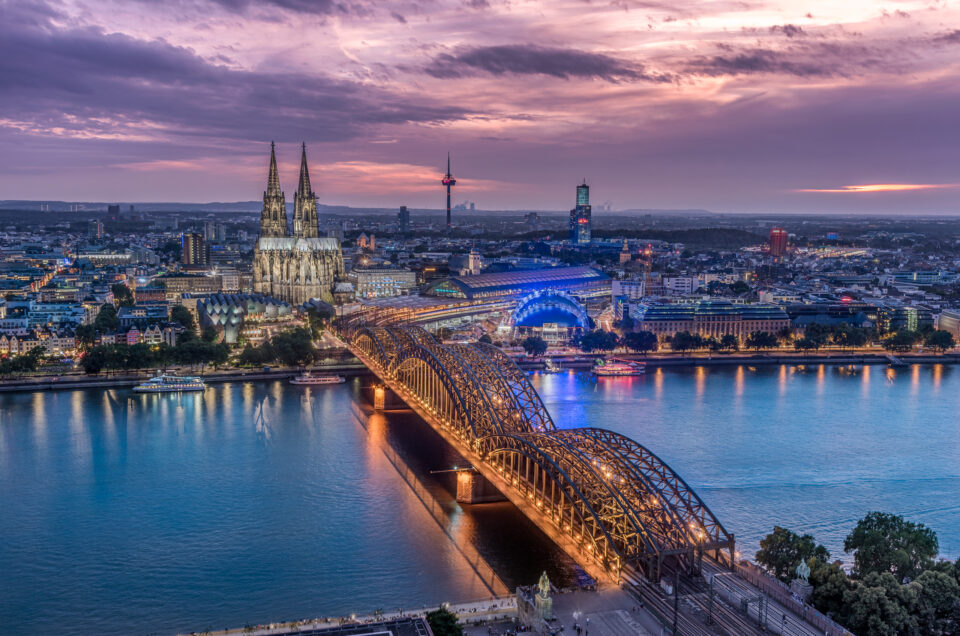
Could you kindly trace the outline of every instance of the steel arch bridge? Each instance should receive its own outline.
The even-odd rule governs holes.
[[[662,460],[640,444],[620,434],[597,428],[558,429],[527,377],[506,354],[489,344],[442,344],[421,327],[359,327],[350,338],[350,350],[474,464],[476,468],[591,574],[601,573],[618,580],[624,568],[642,571],[649,580],[659,580],[665,564],[675,570],[696,571],[704,553],[723,563],[733,564],[736,542],[693,490]]]

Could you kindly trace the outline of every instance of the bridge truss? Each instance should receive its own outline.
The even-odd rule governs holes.
[[[666,463],[640,444],[620,434],[597,428],[558,429],[527,377],[506,354],[489,344],[442,344],[423,328],[412,326],[358,327],[350,340],[350,348],[370,369],[408,401],[412,400],[468,455],[479,459],[481,472],[490,475],[512,501],[522,501],[529,517],[554,535],[561,535],[580,563],[598,567],[617,579],[624,568],[641,571],[651,580],[659,580],[665,564],[671,569],[697,570],[704,553],[720,562],[733,563],[735,541],[692,489]]]

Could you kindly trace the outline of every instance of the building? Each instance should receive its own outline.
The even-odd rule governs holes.
[[[181,263],[185,265],[198,265],[202,266],[209,264],[209,249],[206,241],[203,235],[198,233],[181,233]]]
[[[955,339],[960,339],[960,309],[945,309],[940,313],[938,321],[938,328],[952,334]]]
[[[776,333],[790,326],[790,318],[781,307],[759,304],[736,304],[721,300],[703,300],[693,303],[656,303],[637,306],[631,309],[631,315],[636,322],[635,329],[650,331],[662,337],[672,336],[679,332],[688,332],[718,338],[730,334],[742,339],[756,331]]]
[[[933,311],[928,307],[922,306],[881,306],[878,310],[878,318],[877,325],[881,333],[892,333],[904,330],[917,331],[934,327]]]
[[[88,225],[88,238],[95,240],[103,238],[104,232],[104,227],[101,221],[95,219],[90,221]]]
[[[523,295],[545,289],[559,289],[583,298],[609,297],[611,290],[611,280],[607,275],[588,267],[558,267],[543,269],[488,273],[471,276],[455,276],[433,283],[426,292],[427,295],[449,298],[476,299]]]
[[[612,296],[614,299],[619,298],[624,298],[630,300],[639,300],[645,296],[646,286],[645,280],[641,279],[629,279],[625,280],[612,280]]]
[[[401,234],[407,234],[410,230],[410,214],[407,206],[400,206],[400,208],[397,219],[398,219],[398,232]]]
[[[447,171],[443,176],[441,181],[446,190],[446,227],[451,229],[451,188],[456,185],[456,181],[451,172],[451,166],[450,155],[448,151]]]
[[[253,288],[255,293],[269,295],[297,306],[316,297],[330,302],[334,283],[345,274],[340,242],[334,238],[320,238],[315,195],[311,187],[304,144],[302,148],[300,176],[294,204],[293,231],[292,236],[288,230],[284,195],[280,187],[274,146],[272,143],[267,189],[264,193],[259,237],[254,250],[253,273]]]
[[[164,285],[165,299],[175,303],[180,301],[183,294],[188,293],[196,294],[201,293],[215,293],[220,291],[222,287],[222,281],[220,276],[211,276],[187,274],[161,276],[154,281]]]
[[[416,273],[409,270],[386,268],[354,269],[349,276],[355,280],[355,297],[365,299],[390,297],[408,294],[416,288],[417,280]]]
[[[293,309],[290,304],[271,297],[258,294],[216,294],[188,299],[191,305],[195,303],[198,323],[202,328],[211,327],[222,333],[224,342],[235,344],[242,334],[249,340],[259,341],[267,337],[274,331],[289,325],[294,319]]]
[[[135,325],[143,325],[149,323],[164,322],[168,320],[170,307],[169,303],[164,302],[146,304],[129,306],[123,306],[118,309],[117,315],[118,321],[120,326],[125,327]]]
[[[569,242],[579,245],[585,245],[590,243],[592,239],[591,218],[591,207],[589,203],[589,187],[585,182],[576,187],[576,207],[570,211],[569,230]]]
[[[621,251],[619,255],[619,264],[626,264],[632,260],[632,255],[629,249],[628,243],[625,238],[623,244]]]
[[[786,254],[788,245],[788,235],[787,231],[781,228],[775,227],[770,230],[769,239],[769,252],[771,256],[779,258]]]

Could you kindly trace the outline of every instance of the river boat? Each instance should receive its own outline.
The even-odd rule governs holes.
[[[563,371],[562,367],[560,363],[550,358],[545,360],[545,371],[549,373],[559,373]]]
[[[195,392],[202,391],[207,387],[201,378],[196,376],[180,376],[173,374],[162,373],[133,388],[133,392],[144,393],[166,393]]]
[[[346,380],[343,376],[332,374],[312,374],[308,371],[298,376],[290,379],[290,384],[299,385],[327,385],[344,383]]]
[[[645,374],[646,370],[646,363],[626,360],[612,359],[600,359],[593,368],[593,373],[598,377],[617,377],[636,376]]]

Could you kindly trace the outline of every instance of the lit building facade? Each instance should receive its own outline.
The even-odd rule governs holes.
[[[576,207],[570,211],[569,228],[569,240],[573,243],[579,245],[589,245],[592,239],[591,216],[591,207],[589,201],[589,187],[585,182],[577,186],[576,193]]]
[[[649,331],[665,338],[680,332],[690,332],[706,337],[721,337],[725,335],[733,335],[741,339],[756,331],[776,333],[790,326],[790,318],[781,307],[761,304],[735,304],[727,301],[707,300],[694,303],[657,303],[637,306],[630,312],[636,323],[636,329]]]
[[[787,231],[781,228],[775,227],[771,229],[769,236],[769,252],[772,257],[781,257],[786,254],[788,245],[788,235]]]

